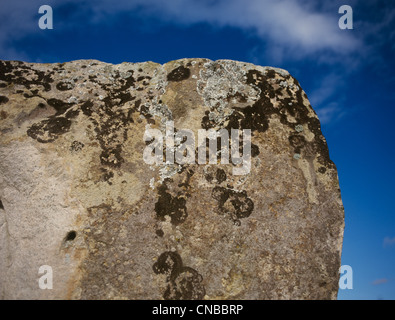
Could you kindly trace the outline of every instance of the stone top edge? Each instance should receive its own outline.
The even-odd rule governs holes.
[[[116,66],[119,65],[125,65],[130,64],[135,65],[139,65],[148,63],[160,66],[164,66],[170,64],[174,64],[182,62],[187,63],[193,61],[202,61],[208,63],[212,62],[225,63],[236,63],[241,64],[252,69],[260,69],[260,71],[273,70],[280,74],[283,76],[291,75],[287,70],[281,68],[269,66],[264,66],[258,65],[251,63],[237,60],[227,59],[221,59],[213,60],[205,58],[179,58],[181,59],[171,60],[163,64],[148,60],[149,61],[137,62],[130,62],[124,61],[120,63],[111,63],[94,59],[80,59],[72,60],[64,62],[55,62],[51,63],[41,62],[27,62],[19,60],[6,60],[0,59],[0,61],[16,62],[34,65],[39,65],[43,66],[48,65],[61,65],[65,64],[85,62],[86,63],[97,63]]]

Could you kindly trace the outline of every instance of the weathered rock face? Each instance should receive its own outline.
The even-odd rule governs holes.
[[[183,59],[162,65],[150,62],[114,65],[92,60],[82,60],[59,64],[37,64],[9,61],[0,61],[0,298],[8,299],[334,299],[337,294],[344,219],[336,168],[330,159],[319,121],[299,83],[284,70],[227,60]],[[223,129],[231,134],[232,129],[251,129],[251,166],[246,174],[234,174],[239,164],[219,162],[221,151],[214,163],[171,163],[168,152],[178,149],[186,139],[171,141],[169,133],[163,145],[166,162],[148,164],[143,155],[152,142],[147,135],[147,129],[156,129],[165,136],[169,121],[173,121],[175,133],[188,128],[197,138],[201,129]],[[39,267],[51,266],[53,274],[53,289],[39,289]]]

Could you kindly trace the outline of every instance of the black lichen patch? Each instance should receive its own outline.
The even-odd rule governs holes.
[[[163,296],[164,300],[202,300],[205,295],[205,288],[202,284],[203,278],[196,270],[189,267],[183,267],[175,279],[169,282],[168,287]]]
[[[267,77],[258,71],[254,70],[250,70],[246,76],[246,83],[252,86],[259,88],[261,91],[260,99],[252,105],[244,108],[233,107],[233,113],[228,117],[228,122],[225,128],[229,130],[234,129],[250,129],[253,135],[255,131],[260,132],[264,132],[268,129],[269,123],[268,119],[274,111],[274,107],[269,98],[274,98],[275,94],[273,89],[267,81]],[[206,112],[201,124],[202,128],[206,129],[214,128],[216,125],[215,121],[209,119],[209,112]],[[240,96],[240,102],[245,102]],[[232,94],[231,98],[237,94]]]
[[[222,169],[218,169],[216,173],[216,179],[219,184],[225,181],[226,181],[227,177],[225,171]]]
[[[47,143],[55,141],[58,136],[63,134],[69,131],[71,125],[71,121],[65,117],[59,116],[61,117],[51,117],[48,119],[44,120],[37,124],[33,124],[27,131],[27,134],[32,138],[36,140],[41,143]]]
[[[47,100],[48,105],[52,106],[56,111],[56,112],[55,116],[60,115],[64,113],[71,107],[75,104],[71,103],[68,103],[61,100],[54,98],[52,98]]]
[[[318,170],[318,172],[324,174],[326,172],[326,168],[324,167],[320,167]]]
[[[64,102],[60,100],[54,98],[52,99],[48,99],[47,103],[55,109],[56,111],[55,115],[48,117],[50,118],[45,119],[38,123],[33,124],[27,131],[27,135],[41,143],[47,143],[55,141],[59,136],[69,131],[72,123],[71,120],[80,114],[78,109],[74,110],[70,109],[74,104]]]
[[[322,134],[319,119],[316,117],[308,117],[309,109],[304,104],[303,99],[303,95],[306,96],[304,92],[300,88],[299,82],[295,79],[293,79],[295,85],[299,87],[295,94],[295,101],[289,102],[284,99],[282,105],[282,109],[289,113],[293,113],[294,118],[297,120],[298,124],[307,124],[308,128],[314,135],[314,140],[310,143],[315,153],[319,154],[318,159],[321,165],[327,168],[333,168],[335,167],[334,163],[330,160],[329,151],[326,141]],[[291,128],[294,127],[295,123],[289,122],[286,119],[283,113],[283,117],[279,119]]]
[[[77,117],[80,112],[80,110],[78,109],[71,109],[67,111],[64,116],[69,119],[72,119]]]
[[[195,172],[192,169],[188,168],[188,169],[184,166],[183,165],[181,171],[179,171],[180,174],[185,172],[185,178],[182,182],[178,184],[178,187],[183,188],[184,192],[184,194],[186,197],[190,197],[190,188],[191,190],[190,182],[191,178]]]
[[[184,267],[180,255],[176,252],[167,251],[160,255],[157,262],[153,266],[153,270],[155,274],[163,274],[167,275],[167,287],[163,295],[164,300],[200,300],[204,298],[205,294],[205,289],[202,284],[203,278],[195,269],[188,267]]]
[[[16,84],[24,86],[28,89],[33,85],[37,85],[42,86],[45,91],[50,91],[52,86],[49,84],[53,82],[52,76],[55,72],[53,71],[46,73],[43,71],[37,70],[30,67],[26,64],[20,61],[0,61],[0,80],[8,83],[9,84]]]
[[[268,119],[263,110],[262,106],[258,104],[254,104],[253,106],[249,106],[245,108],[241,109],[240,108],[236,108],[229,118],[229,122],[226,128],[229,129],[251,129],[252,133],[254,131],[263,132],[268,129]]]
[[[259,99],[252,105],[245,108],[233,108],[233,113],[228,117],[227,129],[251,129],[254,136],[254,132],[264,132],[268,129],[269,123],[268,119],[275,113],[283,124],[294,130],[296,124],[307,126],[314,135],[314,140],[309,143],[312,148],[312,152],[318,154],[318,160],[322,166],[333,169],[334,165],[329,156],[329,151],[325,139],[322,134],[318,117],[309,115],[310,110],[309,105],[305,105],[303,98],[307,98],[300,86],[298,81],[289,75],[282,77],[285,81],[293,80],[293,85],[300,89],[292,92],[289,87],[285,88],[274,89],[271,83],[274,81],[284,81],[279,79],[275,80],[276,72],[272,70],[267,71],[266,75],[256,70],[249,70],[246,75],[246,84],[259,89],[260,93]],[[209,111],[207,111],[201,122],[202,128],[206,129],[215,128],[217,124],[209,118]],[[299,137],[297,141],[290,140],[291,144],[298,145],[293,147],[298,151],[303,147],[303,142]],[[288,97],[281,99],[277,99],[279,105],[275,108],[271,100],[273,98],[283,96],[284,89]],[[252,156],[259,155],[259,149],[252,144]]]
[[[104,181],[107,181],[110,185],[109,177],[115,175],[111,170],[121,167],[124,162],[122,155],[122,146],[128,136],[128,125],[133,122],[133,113],[141,111],[136,106],[129,109],[127,113],[121,108],[124,104],[135,99],[128,90],[135,85],[136,81],[133,76],[133,70],[129,70],[130,76],[126,78],[120,77],[119,72],[114,70],[114,74],[115,83],[109,84],[101,84],[96,81],[94,77],[90,78],[91,81],[99,84],[103,90],[107,91],[107,96],[102,99],[103,104],[99,104],[95,105],[92,101],[88,100],[81,105],[81,109],[84,115],[88,116],[94,127],[97,139],[102,150],[100,157],[100,162],[106,169],[103,176]],[[101,121],[96,120],[101,118]]]
[[[212,182],[214,178],[213,174],[211,172],[207,172],[206,174],[205,172],[205,176],[204,174],[206,180],[210,183],[212,183]]]
[[[220,168],[217,169],[213,166],[209,166],[205,171],[204,176],[206,180],[210,183],[213,183],[220,184],[225,181],[226,181],[227,177],[225,170],[224,170]]]
[[[77,152],[81,150],[84,146],[85,145],[81,142],[77,141],[73,141],[69,149],[69,150],[73,152]]]
[[[205,111],[205,116],[203,116],[201,123],[201,127],[206,130],[210,129],[215,127],[215,125],[214,121],[210,120],[209,115],[210,112],[209,111]]]
[[[100,160],[103,165],[115,168],[120,167],[124,160],[123,159],[121,155],[122,146],[121,145],[117,145],[114,147],[105,148],[102,152],[100,156]]]
[[[247,78],[247,84],[251,84],[259,87],[260,86],[266,82],[266,77],[260,72],[256,70],[249,70],[246,76]]]
[[[113,75],[114,81],[109,84],[105,84],[98,82],[96,76],[89,76],[90,81],[95,83],[101,87],[107,94],[100,102],[95,103],[90,100],[85,101],[78,107],[72,103],[68,103],[58,99],[53,98],[47,100],[47,103],[56,110],[55,115],[29,128],[28,135],[40,142],[53,142],[57,137],[57,135],[67,132],[72,122],[65,123],[56,130],[51,125],[60,121],[53,118],[65,118],[69,120],[75,118],[82,111],[83,115],[87,116],[91,122],[99,144],[102,151],[100,155],[100,162],[102,166],[103,175],[102,180],[111,184],[110,180],[114,175],[113,170],[120,167],[124,161],[122,154],[122,146],[128,136],[128,125],[133,122],[133,113],[140,112],[136,106],[131,108],[126,112],[124,108],[122,108],[124,104],[135,99],[128,90],[134,87],[136,81],[133,76],[133,70],[129,70],[130,75],[126,78],[120,76],[119,71],[113,70]],[[75,85],[58,81],[57,89],[63,91],[68,90]],[[143,85],[147,84],[146,80],[150,77],[143,77],[139,80]]]
[[[229,103],[230,102],[235,100],[240,103],[244,103],[247,102],[247,97],[246,95],[239,92],[234,92],[236,93],[228,94],[228,95],[226,99]]]
[[[218,201],[219,214],[227,214],[229,217],[235,224],[240,225],[240,219],[245,218],[250,216],[254,208],[254,204],[252,200],[247,196],[247,192],[245,191],[238,192],[231,189],[217,186],[212,190],[212,197]]]
[[[259,147],[255,144],[251,143],[251,156],[254,157],[258,156],[260,153]]]
[[[72,85],[72,84],[68,82],[63,82],[61,81],[56,84],[56,88],[61,91],[67,91],[73,89],[74,85]]]
[[[153,266],[153,271],[157,274],[167,274],[170,280],[172,278],[174,279],[181,270],[182,266],[182,260],[178,253],[169,251],[170,252],[165,252],[160,255],[157,261]]]
[[[10,100],[5,96],[0,96],[0,104],[3,104],[8,102]]]
[[[101,168],[102,173],[103,172],[102,176],[102,180],[107,182],[110,185],[112,185],[111,179],[114,177],[114,172],[109,170],[108,168]]]
[[[298,135],[294,134],[296,135],[292,135],[289,137],[289,141],[291,145],[294,149],[294,152],[297,153],[301,153],[301,149],[305,146],[306,142],[304,136]]]
[[[93,106],[93,102],[89,100],[85,102],[81,105],[81,109],[84,115],[89,116],[91,116],[93,112],[92,110]]]
[[[269,78],[275,78],[275,76],[276,72],[272,69],[271,69],[266,72],[266,76]]]
[[[141,76],[137,78],[137,82],[142,82],[144,86],[145,85],[148,85],[149,82],[145,80],[149,80],[153,79],[149,76]]]
[[[334,163],[330,160],[329,151],[326,141],[321,132],[321,128],[319,123],[319,119],[313,118],[308,124],[309,129],[315,134],[315,139],[314,137],[313,144],[314,148],[319,155],[318,160],[321,164],[327,168],[335,168],[335,167]]]
[[[180,81],[188,79],[190,76],[190,69],[183,66],[179,66],[170,72],[167,76],[167,80],[170,81]]]
[[[188,215],[186,205],[186,200],[184,195],[174,196],[167,192],[168,190],[167,185],[166,187],[166,180],[158,189],[159,198],[155,205],[156,218],[161,221],[165,221],[167,215],[171,218],[171,223],[174,225],[178,225],[186,220]]]

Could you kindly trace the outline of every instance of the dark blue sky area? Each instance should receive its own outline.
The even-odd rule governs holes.
[[[53,30],[41,30],[38,26],[40,1],[3,0],[0,6],[0,59],[36,62],[62,62],[79,59],[95,59],[111,63],[151,61],[162,63],[185,57],[217,59],[230,59],[284,68],[299,80],[320,118],[324,134],[327,139],[331,157],[337,166],[345,211],[346,225],[343,248],[342,265],[350,265],[353,270],[353,290],[339,290],[339,299],[395,299],[395,222],[393,197],[395,172],[393,123],[395,118],[395,3],[391,1],[347,1],[353,10],[353,30],[340,30],[338,9],[345,2],[336,0],[326,4],[305,0],[270,1],[266,0],[175,0],[171,1],[141,0],[120,0],[116,2],[100,0],[94,2],[71,0],[63,1],[53,0],[45,2],[53,7]]]

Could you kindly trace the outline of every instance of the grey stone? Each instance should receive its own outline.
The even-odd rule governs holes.
[[[112,64],[91,60],[81,60],[58,64],[40,64],[0,60],[0,298],[5,299],[335,299],[337,295],[344,224],[344,215],[336,167],[330,159],[326,141],[321,132],[319,120],[297,80],[284,70],[228,60],[182,59],[161,65],[153,62]],[[234,164],[148,164],[143,160],[144,132],[148,128],[164,131],[168,120],[173,120],[176,129],[190,129],[197,137],[199,129],[252,129],[251,171],[245,175],[233,175]],[[50,266],[53,272],[53,289],[41,289],[39,267]]]

